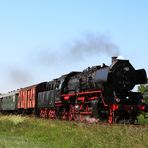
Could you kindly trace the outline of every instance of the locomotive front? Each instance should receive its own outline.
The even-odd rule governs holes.
[[[121,60],[114,58],[110,67],[109,73],[108,76],[108,83],[112,84],[114,95],[115,100],[112,106],[111,105],[111,110],[110,115],[109,122],[113,122],[113,120],[116,122],[123,121],[127,121],[130,123],[134,123],[137,119],[138,116],[141,111],[145,111],[145,103],[144,105],[142,101],[143,99],[142,93],[134,92],[130,91],[134,88],[135,85],[141,84],[145,84],[147,81],[146,71],[143,69],[135,70],[128,60]],[[113,118],[114,115],[114,120]]]
[[[127,92],[133,89],[135,85],[141,84],[145,84],[147,81],[146,71],[143,69],[135,70],[133,66],[130,64],[129,60],[125,60],[117,59],[117,57],[113,57],[112,59],[112,63],[108,68],[108,66],[97,70],[94,79],[94,81],[97,83],[105,84],[106,83],[110,85],[114,91],[119,92]]]
[[[120,60],[115,57],[112,58],[112,63],[109,69],[108,78],[108,83],[112,84],[114,90],[118,92],[125,92],[129,91],[133,89],[135,85],[140,84],[145,84],[147,81],[146,71],[143,69],[135,70],[133,66],[130,64],[129,60]]]
[[[111,123],[116,120],[121,120],[130,121],[130,123],[134,123],[137,117],[141,111],[146,111],[146,105],[142,102],[143,98],[142,94],[137,92],[133,92],[132,90],[135,86],[136,85],[141,84],[145,84],[147,81],[147,77],[146,72],[144,69],[140,69],[136,70],[135,69],[128,60],[125,60],[117,59],[117,57],[113,57],[112,59],[112,63],[110,66],[104,67],[101,68],[97,70],[94,79],[96,84],[100,84],[101,83],[103,87],[102,87],[104,99],[106,104],[109,106],[109,122]]]

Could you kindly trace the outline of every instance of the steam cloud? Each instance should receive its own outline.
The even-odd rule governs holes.
[[[32,76],[30,73],[27,69],[25,70],[21,69],[18,67],[11,67],[9,70],[9,78],[12,83],[17,84],[25,84],[29,82],[30,80],[31,82]]]
[[[76,40],[69,45],[66,45],[63,50],[62,52],[59,50],[57,50],[61,52],[54,51],[56,52],[51,52],[48,50],[41,50],[37,53],[36,58],[37,62],[43,66],[56,66],[61,64],[61,62],[65,64],[69,63],[74,63],[79,62],[79,61],[89,57],[92,56],[92,57],[98,55],[98,59],[101,55],[101,54],[105,54],[110,57],[113,56],[118,56],[119,54],[119,50],[118,46],[111,42],[107,36],[98,34],[90,33],[86,35],[85,35],[82,39]]]
[[[88,55],[93,55],[91,56],[98,54],[104,53],[108,55],[109,56],[114,56],[112,55],[116,56],[115,55],[117,56],[119,53],[117,45],[113,44],[106,36],[98,34],[87,34],[84,38],[80,40],[76,40],[70,50],[70,54],[73,54],[71,55],[78,58],[83,57],[84,57]]]

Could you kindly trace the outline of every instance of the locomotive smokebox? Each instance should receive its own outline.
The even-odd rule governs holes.
[[[117,56],[113,56],[115,57],[112,57],[112,62],[113,64],[116,60],[117,62]]]

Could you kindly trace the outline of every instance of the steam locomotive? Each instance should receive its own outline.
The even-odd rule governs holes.
[[[80,121],[92,121],[96,122],[100,121],[112,123],[117,123],[121,122],[134,124],[138,116],[143,112],[148,112],[148,106],[144,102],[143,95],[139,92],[131,92],[135,85],[139,84],[143,84],[147,83],[147,79],[146,72],[144,69],[135,70],[135,69],[128,60],[123,60],[113,57],[112,60],[112,64],[108,66],[104,64],[100,66],[101,65],[90,67],[81,72],[71,72],[58,78],[48,82],[44,82],[39,84],[23,88],[13,92],[6,94],[0,96],[0,111],[4,113],[12,112],[19,114],[29,114],[33,113],[37,116],[44,118],[48,118],[53,119],[57,118],[60,119]]]

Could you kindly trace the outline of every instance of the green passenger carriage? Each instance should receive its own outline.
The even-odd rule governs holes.
[[[17,90],[18,91],[13,91],[6,94],[2,94],[0,97],[0,110],[3,110],[4,112],[8,111],[7,112],[13,111],[17,111],[18,94],[20,92]]]

